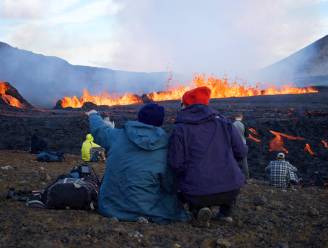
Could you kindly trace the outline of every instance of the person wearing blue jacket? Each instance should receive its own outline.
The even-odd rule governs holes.
[[[154,103],[143,105],[138,114],[138,121],[127,121],[121,129],[115,128],[112,122],[103,120],[95,110],[88,112],[91,132],[96,142],[107,150],[108,158],[104,175],[99,194],[98,209],[101,214],[107,217],[113,217],[125,221],[133,221],[144,220],[159,223],[165,223],[179,221],[187,221],[189,217],[178,199],[174,185],[173,175],[171,170],[167,165],[167,154],[168,136],[166,132],[160,127],[163,123],[164,115],[164,108]]]
[[[231,214],[233,206],[240,189],[244,183],[245,179],[238,165],[237,160],[241,160],[247,155],[247,147],[242,141],[237,129],[224,117],[215,110],[208,106],[211,92],[209,88],[205,87],[199,87],[185,93],[182,99],[183,109],[178,113],[174,129],[170,138],[168,156],[168,162],[170,166],[175,172],[182,197],[189,205],[192,211],[201,224],[209,225],[209,221],[212,216],[210,206],[220,206],[220,211],[216,218],[232,222]]]

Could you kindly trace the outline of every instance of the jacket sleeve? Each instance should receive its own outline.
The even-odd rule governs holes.
[[[298,171],[296,167],[295,167],[291,164],[288,162],[289,166],[289,170],[293,172],[297,172]]]
[[[94,113],[89,116],[89,122],[91,134],[92,134],[97,144],[106,149],[106,151],[110,149],[111,140],[112,140],[111,136],[113,129],[113,128],[107,125],[103,120],[99,114]]]
[[[243,142],[238,131],[235,126],[231,124],[231,144],[233,152],[235,159],[239,161],[246,157],[248,151],[248,147]]]
[[[175,127],[169,140],[168,153],[168,164],[176,174],[181,174],[186,170],[185,155],[185,150],[184,139],[182,130],[178,127]]]

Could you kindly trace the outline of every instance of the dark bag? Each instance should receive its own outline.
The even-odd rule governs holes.
[[[64,159],[64,153],[60,152],[56,152],[44,151],[37,154],[37,161],[42,162],[62,162]]]
[[[89,210],[93,210],[97,208],[98,195],[100,184],[99,180],[96,174],[90,166],[86,165],[83,165],[76,167],[67,175],[63,175],[57,178],[58,179],[47,187],[42,195],[42,201],[46,206],[47,208],[56,209],[72,209]]]

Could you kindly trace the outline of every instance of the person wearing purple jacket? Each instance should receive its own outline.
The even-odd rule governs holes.
[[[208,106],[211,92],[209,88],[205,87],[198,87],[184,94],[182,100],[183,107],[177,116],[175,126],[169,141],[168,160],[169,165],[176,174],[178,188],[184,201],[188,203],[191,211],[200,223],[208,226],[210,218],[225,220],[232,223],[231,213],[238,194],[245,181],[245,179],[238,165],[238,161],[242,160],[247,154],[247,147],[243,142],[236,128],[224,117],[215,110]],[[214,217],[210,209],[211,206],[219,206],[221,211]]]

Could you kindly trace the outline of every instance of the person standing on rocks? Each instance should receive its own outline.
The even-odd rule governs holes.
[[[162,223],[181,221],[187,221],[189,217],[178,199],[174,185],[173,175],[171,170],[167,165],[167,156],[168,134],[161,128],[164,118],[164,108],[154,103],[143,105],[138,114],[138,121],[127,121],[122,129],[114,128],[114,123],[107,120],[103,120],[99,114],[94,110],[88,112],[90,128],[96,142],[104,148],[108,155],[105,171],[99,194],[99,212],[103,215],[111,218],[126,221],[151,222]]]
[[[233,123],[233,124],[236,128],[237,129],[244,144],[246,145],[246,139],[245,135],[246,131],[244,123],[242,122],[243,118],[243,114],[241,113],[239,113],[235,115],[235,120]],[[245,156],[240,163],[242,169],[247,181],[249,178],[249,170],[248,165],[247,156]]]
[[[270,183],[270,185],[275,187],[285,189],[291,184],[298,184],[299,180],[296,173],[297,173],[297,168],[292,165],[287,161],[285,159],[285,154],[281,152],[277,154],[277,159],[273,161],[270,161],[269,165],[265,168],[265,170],[268,174]]]
[[[199,87],[185,93],[182,98],[182,109],[177,116],[175,126],[169,141],[168,162],[171,168],[175,171],[179,190],[184,201],[189,204],[190,209],[199,224],[209,226],[209,220],[213,217],[210,206],[219,206],[220,210],[215,219],[220,219],[232,222],[232,209],[240,190],[244,183],[245,179],[238,165],[237,160],[241,160],[247,155],[247,148],[242,141],[238,132],[231,122],[221,115],[215,110],[208,106],[211,92],[209,88],[205,87]]]

